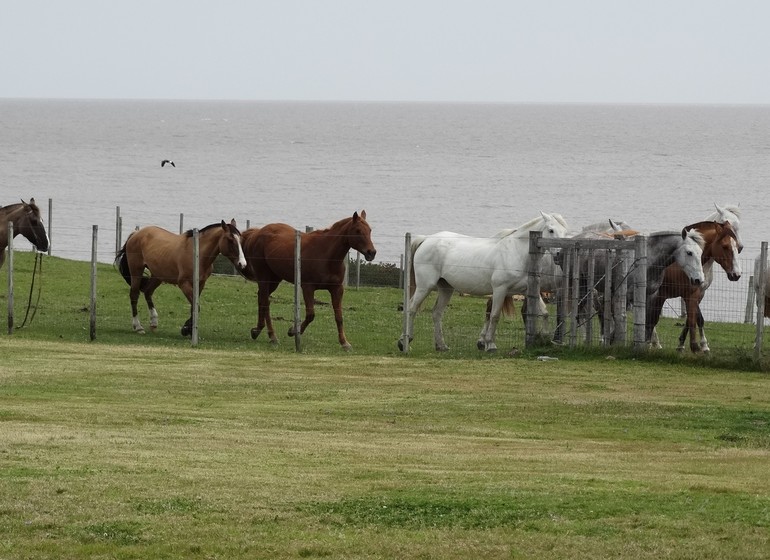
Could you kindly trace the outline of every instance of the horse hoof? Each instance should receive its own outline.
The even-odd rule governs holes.
[[[274,346],[280,345],[278,339],[270,339],[270,344]]]
[[[294,337],[296,333],[295,329],[294,328],[290,328],[287,333],[289,337]]]
[[[449,351],[449,347],[445,345],[440,346],[438,345],[434,348],[439,352],[447,352]]]
[[[404,343],[403,339],[399,339],[397,342],[397,344],[399,351],[403,352],[404,350]]]
[[[346,343],[341,346],[343,350],[347,352],[351,351],[352,347],[349,343]]]
[[[151,325],[150,328],[152,332],[156,332],[158,328],[158,326],[156,325]]]
[[[486,349],[486,352],[492,354],[490,353],[495,353],[497,352],[497,348],[495,345],[494,347],[490,347]]]
[[[483,340],[479,339],[477,342],[477,346],[478,350],[484,350],[485,348],[485,344]]]
[[[135,333],[143,335],[145,334],[145,330],[142,328],[138,328],[140,329],[135,329]]]
[[[256,340],[258,336],[260,333],[260,332],[256,327],[251,329],[250,333],[252,340]]]
[[[191,327],[185,326],[183,326],[180,330],[181,335],[185,337],[190,336],[191,336],[191,331],[192,331]]]

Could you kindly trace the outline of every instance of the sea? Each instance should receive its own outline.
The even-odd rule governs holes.
[[[501,229],[517,227],[543,211],[561,213],[572,230],[613,217],[645,232],[676,230],[707,217],[717,204],[740,205],[744,257],[758,254],[761,241],[770,240],[770,106],[319,102],[1,99],[0,108],[0,205],[34,197],[49,225],[52,255],[79,260],[91,260],[94,225],[97,233],[97,260],[111,263],[117,243],[138,226],[155,224],[176,232],[234,218],[241,229],[281,221],[300,229],[328,227],[337,220],[365,210],[378,252],[375,262],[399,263],[406,233],[423,234],[447,230],[474,236],[489,236]],[[20,236],[17,248],[32,247]],[[165,158],[176,164],[160,167]]]

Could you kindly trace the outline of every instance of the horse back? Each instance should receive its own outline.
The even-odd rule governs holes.
[[[125,243],[125,253],[128,260],[128,265],[136,275],[136,269],[146,267],[153,276],[159,277],[168,282],[173,282],[179,277],[180,267],[192,269],[191,244],[185,236],[176,234],[157,226],[147,226],[132,233]]]

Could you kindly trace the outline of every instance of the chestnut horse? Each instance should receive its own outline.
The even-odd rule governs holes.
[[[3,264],[5,259],[5,250],[8,245],[8,222],[12,222],[14,238],[20,234],[32,243],[38,251],[44,252],[48,250],[49,242],[41,217],[39,209],[35,203],[35,198],[31,198],[29,204],[23,201],[0,208],[0,268]]]
[[[690,348],[693,353],[699,350],[705,353],[710,351],[704,330],[704,319],[700,309],[700,303],[713,279],[713,267],[714,261],[723,268],[731,282],[741,278],[741,269],[738,257],[740,243],[736,233],[730,222],[719,223],[712,221],[704,221],[685,227],[685,230],[696,230],[703,236],[705,243],[701,261],[703,266],[705,281],[700,285],[692,285],[684,275],[681,267],[675,263],[668,266],[665,270],[662,284],[649,303],[653,326],[658,322],[664,302],[671,298],[680,297],[685,301],[687,317],[686,324],[681,333],[677,350],[683,351],[688,332],[690,337]],[[653,332],[652,343],[660,348],[657,333]],[[697,325],[700,335],[700,345],[695,339]]]
[[[342,219],[328,228],[301,234],[300,248],[301,262],[300,276],[305,308],[305,317],[300,327],[300,335],[314,319],[314,292],[320,289],[329,291],[336,321],[339,342],[344,350],[352,348],[346,338],[343,325],[342,304],[344,289],[345,261],[351,248],[357,250],[368,261],[372,261],[377,253],[371,239],[371,229],[366,220],[366,212],[362,211],[360,215],[356,212],[350,217]],[[273,223],[259,228],[250,228],[243,232],[243,244],[247,265],[245,269],[240,271],[244,277],[258,283],[258,325],[250,330],[252,339],[256,339],[266,325],[270,343],[277,343],[270,313],[270,296],[282,281],[295,282],[295,254],[296,230],[287,224]],[[289,330],[288,336],[296,335],[293,325]]]
[[[176,284],[193,306],[193,230],[180,234],[175,234],[156,226],[147,226],[130,234],[114,261],[125,280],[130,286],[133,331],[141,334],[145,332],[138,318],[137,304],[140,292],[144,293],[150,314],[150,329],[155,330],[158,324],[158,314],[152,299],[153,292],[163,283]],[[224,220],[207,226],[199,230],[199,295],[203,290],[207,279],[212,274],[214,261],[219,254],[224,254],[239,270],[247,266],[241,243],[241,235],[234,219],[227,225]],[[192,328],[192,306],[191,315],[180,331],[183,336],[191,335]],[[144,276],[144,269],[149,270],[150,276]]]

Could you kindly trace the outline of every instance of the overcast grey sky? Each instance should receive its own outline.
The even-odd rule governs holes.
[[[3,0],[0,15],[0,97],[310,100],[353,100],[523,102],[770,103],[770,3],[766,0],[215,0]]]

